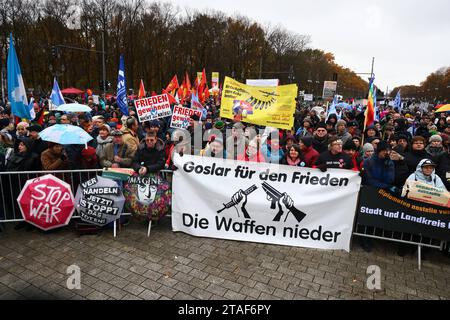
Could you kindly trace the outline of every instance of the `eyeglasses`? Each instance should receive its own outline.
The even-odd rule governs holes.
[[[327,130],[321,129],[319,129],[315,131],[319,132],[327,132]]]

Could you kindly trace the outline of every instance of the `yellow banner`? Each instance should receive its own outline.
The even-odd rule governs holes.
[[[229,77],[225,77],[222,94],[220,116],[224,118],[232,119],[263,126],[269,126],[281,129],[287,129],[289,130],[293,128],[294,116],[296,105],[295,99],[298,89],[296,84],[286,85],[274,87],[258,87],[245,85]]]

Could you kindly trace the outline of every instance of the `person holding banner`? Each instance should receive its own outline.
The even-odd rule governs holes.
[[[421,182],[436,188],[438,188],[446,190],[446,188],[440,177],[435,173],[436,164],[430,159],[424,159],[419,162],[416,171],[407,178],[407,182],[405,184],[406,186],[408,181],[412,181]]]
[[[263,155],[267,163],[275,163],[279,164],[283,158],[284,154],[282,149],[280,145],[280,141],[279,137],[278,132],[272,132],[267,138],[265,142],[261,147],[261,152]]]
[[[295,144],[288,149],[287,150],[285,156],[282,161],[281,164],[286,165],[293,166],[297,166],[304,167],[306,162],[302,161],[301,155],[302,155],[301,147]]]
[[[329,150],[324,152],[320,154],[314,166],[316,168],[318,168],[323,172],[327,171],[328,168],[345,169],[352,169],[352,163],[351,158],[347,154],[343,153],[343,141],[335,137],[329,140]]]
[[[203,156],[217,158],[226,158],[226,152],[224,151],[223,140],[219,137],[212,135],[209,140],[208,144],[206,148],[202,150],[200,154]]]
[[[238,155],[237,160],[251,162],[265,162],[265,159],[259,147],[260,145],[260,139],[259,137],[255,137],[255,138],[251,140],[245,150],[242,154]]]

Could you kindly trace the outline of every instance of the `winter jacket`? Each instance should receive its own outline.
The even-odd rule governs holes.
[[[97,141],[96,154],[99,159],[102,155],[104,151],[104,149],[108,144],[113,142],[113,137],[109,136],[105,139],[103,139],[99,136],[97,136]]]
[[[266,143],[264,143],[261,147],[261,152],[263,155],[265,159],[265,162],[270,163],[280,163],[284,156],[284,153],[282,149],[278,149],[278,152],[272,152],[271,147]]]
[[[432,147],[430,143],[425,149],[430,156],[431,156],[433,161],[437,162],[437,160],[441,154],[445,153],[445,151],[443,147]]]
[[[432,157],[424,150],[419,151],[415,150],[408,151],[410,152],[405,153],[405,161],[408,167],[409,174],[414,173],[420,161],[424,159],[429,159]]]
[[[348,169],[352,169],[352,162],[350,157],[346,154],[345,153],[333,154],[329,151],[320,154],[316,162],[315,163],[314,167],[319,167],[326,164],[326,168]]]
[[[164,169],[165,162],[165,158],[164,143],[161,139],[158,139],[154,148],[149,149],[144,141],[140,144],[132,162],[132,167],[137,173],[141,167],[144,166],[147,168],[147,173],[155,173],[160,170]]]
[[[138,136],[132,131],[130,129],[126,128],[124,129],[122,129],[123,135],[123,140],[125,144],[127,144],[130,149],[133,153],[133,154],[137,151],[140,144]]]
[[[315,150],[320,154],[328,150],[328,144],[329,144],[328,140],[328,136],[327,134],[324,138],[320,139],[315,135],[313,138],[312,145]]]
[[[26,146],[28,150],[24,153],[14,152],[7,161],[6,171],[31,171],[35,169],[36,159],[37,155],[31,152],[32,148],[32,139],[25,137],[19,137],[17,140],[19,145],[20,142],[23,142]]]
[[[351,134],[347,132],[347,129],[343,134],[339,134],[338,132],[337,137],[337,138],[341,139],[344,145],[348,140],[352,140],[352,136]]]
[[[446,189],[446,188],[443,182],[440,177],[435,174],[436,170],[433,170],[430,176],[425,176],[422,170],[422,166],[423,162],[427,159],[422,159],[417,166],[416,171],[410,175],[407,179],[407,181],[416,181],[424,183],[432,186],[437,188]]]
[[[397,160],[393,161],[394,165],[394,185],[398,188],[402,188],[404,184],[410,173],[405,158],[402,159],[404,160]],[[402,150],[402,146],[398,145],[392,149],[401,155],[401,156],[405,157],[405,154]]]
[[[105,146],[99,160],[101,167],[110,168],[114,163],[118,164],[120,168],[130,168],[134,157],[134,153],[128,145],[124,143],[118,147],[118,151],[116,155],[122,158],[122,162],[118,163],[114,161],[114,144],[110,143]]]
[[[304,150],[302,150],[302,154],[300,156],[303,162],[304,161],[305,162],[305,166],[311,168],[313,167],[317,160],[319,156],[319,153],[311,146],[309,147],[308,147]]]
[[[445,154],[441,154],[437,160],[437,165],[436,172],[439,177],[440,177],[447,189],[448,190],[450,191],[450,154],[448,153],[443,153]]]
[[[67,170],[72,169],[72,165],[70,161],[68,159],[62,160],[60,155],[55,154],[52,149],[48,149],[42,153],[41,156],[42,169],[45,170]]]
[[[382,159],[378,158],[378,154],[374,154],[371,158],[365,160],[363,165],[364,171],[363,180],[363,184],[371,186],[378,188],[387,188],[393,185],[394,179],[395,178],[394,165],[393,161],[388,158]]]
[[[241,161],[254,162],[262,163],[266,161],[265,160],[264,156],[261,151],[260,151],[252,156],[249,156],[245,150],[242,154],[238,155],[237,160]]]

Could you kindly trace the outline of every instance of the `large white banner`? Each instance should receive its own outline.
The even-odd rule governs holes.
[[[349,251],[358,194],[361,180],[358,173],[348,170],[329,169],[326,173],[316,169],[261,163],[254,163],[186,155],[181,158],[177,153],[173,161],[178,168],[174,174],[173,184],[172,225],[173,231],[180,231],[196,236],[326,249],[343,249]]]

